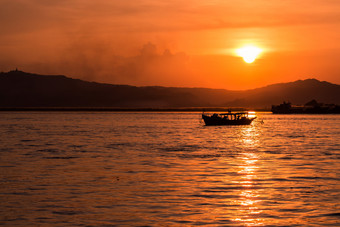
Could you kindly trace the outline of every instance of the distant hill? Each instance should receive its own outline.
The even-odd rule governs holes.
[[[0,107],[106,107],[129,108],[170,108],[193,107],[235,107],[258,108],[270,108],[272,104],[278,104],[285,100],[295,104],[303,104],[313,99],[319,102],[340,104],[340,85],[333,84],[326,82],[321,82],[315,79],[300,80],[294,82],[277,84],[255,89],[243,91],[235,91],[220,89],[196,88],[154,87],[140,87],[124,85],[115,85],[83,81],[83,80],[69,78],[65,76],[38,75],[19,71],[11,71],[6,73],[0,73]]]

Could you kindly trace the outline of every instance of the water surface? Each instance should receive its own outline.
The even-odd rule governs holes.
[[[249,126],[202,126],[199,113],[147,113],[25,112],[1,112],[0,117],[0,224],[11,226],[199,226],[333,226],[340,225],[340,115],[273,115],[269,113],[258,113],[258,119]]]

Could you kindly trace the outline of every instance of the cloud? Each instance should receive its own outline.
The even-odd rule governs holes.
[[[142,46],[138,55],[130,57],[115,56],[110,58],[110,63],[108,63],[109,69],[105,74],[105,79],[117,83],[125,83],[137,85],[139,84],[148,85],[160,85],[177,86],[180,84],[178,80],[180,77],[185,82],[187,77],[190,77],[190,70],[186,67],[191,59],[184,53],[173,53],[168,49],[158,50],[157,46],[149,42]]]
[[[127,57],[116,54],[108,42],[98,42],[94,39],[78,39],[73,42],[59,54],[59,58],[53,60],[45,59],[45,61],[24,62],[21,64],[23,69],[28,71],[46,74],[64,74],[76,78],[92,81],[117,84],[146,85],[180,86],[185,84],[189,85],[192,81],[189,80],[191,73],[188,65],[191,58],[182,52],[173,53],[168,49],[160,49],[154,44],[150,42],[144,44],[136,55]]]

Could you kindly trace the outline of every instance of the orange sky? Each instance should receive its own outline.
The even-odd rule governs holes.
[[[211,0],[131,0],[127,1],[113,0],[0,0],[0,71],[7,71],[17,67],[24,71],[46,74],[63,74],[71,77],[94,81],[119,84],[200,87],[222,88],[235,90],[259,87],[278,82],[287,82],[301,79],[314,78],[340,84],[340,0],[334,0]],[[252,44],[264,49],[260,57],[253,64],[248,64],[234,54],[234,50],[246,44]]]

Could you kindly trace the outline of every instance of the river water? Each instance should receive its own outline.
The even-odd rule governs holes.
[[[340,115],[274,115],[270,113],[257,113],[257,119],[249,126],[203,126],[199,113],[154,113],[70,112],[0,112],[0,224],[10,226],[326,226],[340,226]]]

